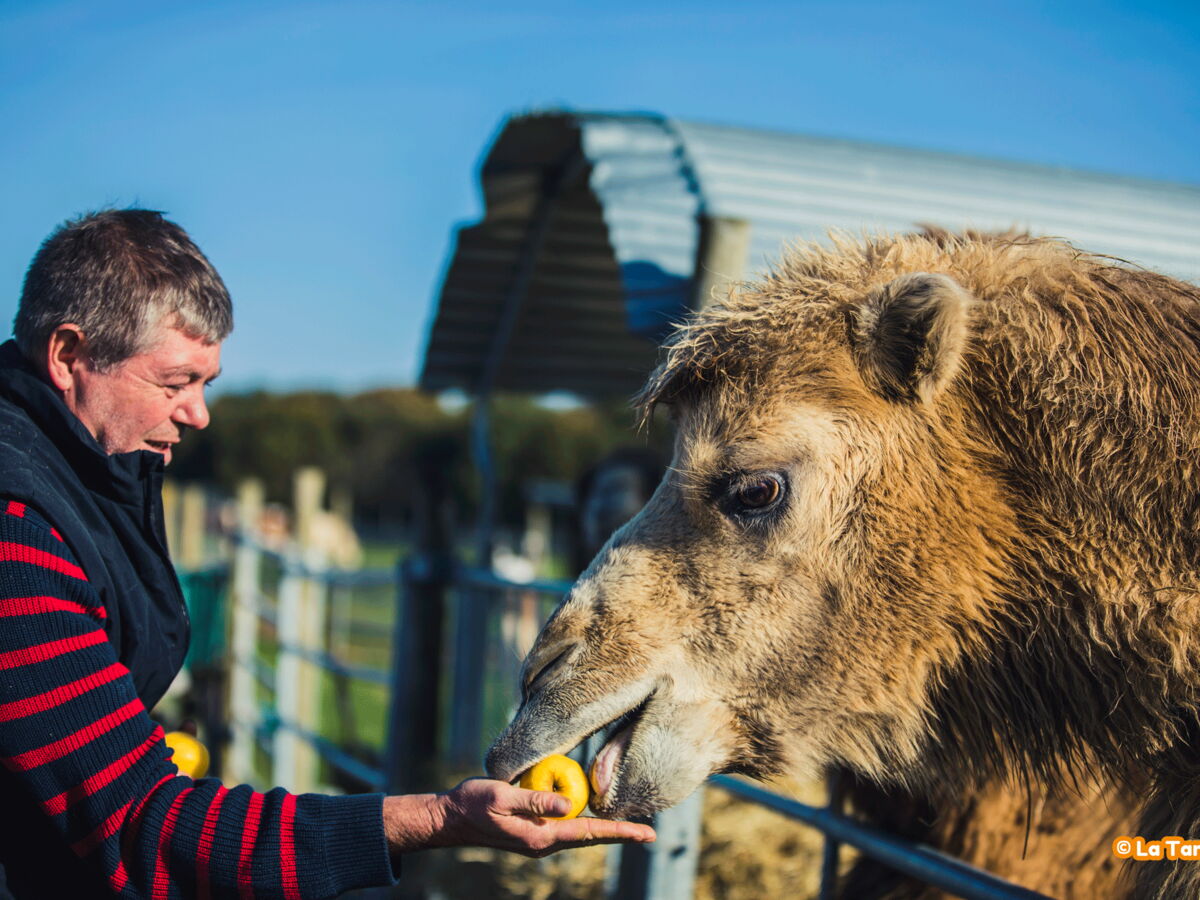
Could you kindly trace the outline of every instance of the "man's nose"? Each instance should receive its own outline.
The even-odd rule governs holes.
[[[174,419],[177,423],[182,424],[194,429],[203,429],[209,424],[210,418],[203,392],[203,388],[202,388],[189,395],[176,409]]]

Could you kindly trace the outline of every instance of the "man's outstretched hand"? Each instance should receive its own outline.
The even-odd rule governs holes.
[[[585,817],[561,820],[543,817],[564,814],[571,808],[568,799],[554,793],[527,790],[496,780],[475,777],[442,794],[405,795],[386,797],[384,804],[384,823],[392,854],[434,847],[459,846],[482,846],[507,850],[533,857],[542,857],[563,849],[615,842],[649,842],[655,840],[655,832],[647,825]]]

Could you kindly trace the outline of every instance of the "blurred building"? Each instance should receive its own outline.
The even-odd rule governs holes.
[[[1185,279],[1200,280],[1200,187],[832,139],[685,122],[651,114],[554,112],[515,116],[504,124],[481,165],[484,219],[459,230],[426,349],[420,384],[431,391],[454,387],[473,393],[499,389],[536,392],[568,390],[586,397],[628,396],[638,388],[656,360],[655,342],[669,330],[669,324],[703,301],[722,280],[737,280],[763,270],[795,239],[823,240],[829,230],[902,232],[927,223],[951,229],[1022,230],[1063,237],[1090,251],[1105,253]]]

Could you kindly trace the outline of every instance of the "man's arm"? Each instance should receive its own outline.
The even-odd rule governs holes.
[[[71,849],[105,881],[113,894],[127,897],[234,896],[252,889],[256,897],[328,897],[358,887],[393,881],[382,824],[382,798],[378,795],[342,797],[292,795],[279,788],[262,794],[245,785],[227,789],[215,779],[192,780],[177,774],[161,732],[138,698],[128,671],[117,659],[103,628],[108,614],[65,543],[35,510],[0,500],[0,760],[38,804]]]
[[[443,795],[386,798],[386,829],[381,795],[335,797],[289,794],[280,787],[264,795],[244,785],[226,790],[215,778],[196,781],[178,775],[160,729],[149,718],[104,632],[105,609],[63,540],[35,511],[0,499],[0,760],[25,786],[74,851],[97,870],[115,894],[131,897],[168,897],[194,893],[233,896],[251,887],[257,897],[320,897],[393,881],[389,853],[450,843],[486,843],[536,855],[583,842],[601,841],[638,826],[589,820],[595,840],[581,838],[580,826],[520,818],[552,810],[559,798],[488,781],[469,782]]]
[[[655,831],[648,825],[584,817],[564,820],[543,817],[563,815],[570,809],[569,799],[553,793],[525,790],[500,781],[479,778],[466,780],[452,790],[441,794],[408,795],[388,797],[384,803],[384,822],[392,854],[440,846],[487,846],[539,857],[567,848],[626,841],[648,842],[655,840]]]

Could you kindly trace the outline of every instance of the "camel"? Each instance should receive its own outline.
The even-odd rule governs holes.
[[[861,808],[871,817],[1056,897],[1194,897],[1200,894],[1200,864],[1115,860],[1111,841],[1123,835],[1200,837],[1200,288],[1050,239],[928,233],[800,245],[764,278],[693,316],[672,339],[639,399],[644,413],[668,405],[678,429],[674,460],[647,506],[608,541],[543,628],[522,669],[522,705],[487,755],[488,773],[503,780],[605,728],[612,733],[594,761],[597,814],[646,815],[679,802],[714,772],[809,777],[833,765],[853,772]],[[863,867],[851,876],[846,896],[912,896],[921,890]]]

